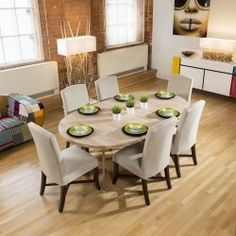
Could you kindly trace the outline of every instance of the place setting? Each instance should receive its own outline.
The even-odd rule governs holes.
[[[115,94],[114,99],[120,102],[126,102],[130,100],[133,100],[134,99],[133,95],[132,95],[128,93],[120,93],[116,95]]]
[[[91,125],[85,124],[77,124],[75,125],[74,125],[67,129],[67,134],[75,138],[81,138],[86,137],[92,134],[94,131],[93,127],[89,126]]]
[[[92,115],[96,114],[101,110],[100,107],[97,106],[93,104],[87,104],[83,106],[79,108],[78,107],[78,111],[80,114],[87,115]]]
[[[138,137],[136,136],[141,136],[146,134],[148,130],[148,126],[147,126],[144,124],[140,122],[132,122],[128,123],[124,126],[123,126],[122,130],[126,135],[133,136]]]
[[[156,97],[160,99],[165,99],[165,100],[174,98],[176,96],[175,93],[172,92],[167,90],[161,90],[156,93],[155,94]]]
[[[156,112],[156,114],[160,117],[167,119],[173,117],[178,117],[180,114],[181,113],[173,108],[169,107],[163,107],[165,108],[158,109]]]

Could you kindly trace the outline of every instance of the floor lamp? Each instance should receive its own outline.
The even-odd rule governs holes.
[[[85,36],[70,37],[57,39],[57,51],[59,55],[65,56],[65,60],[67,72],[67,76],[68,84],[70,85],[78,83],[84,83],[86,84],[88,89],[89,89],[91,82],[91,74],[90,76],[89,71],[91,68],[91,61],[89,60],[88,53],[91,52],[96,51],[96,37],[94,36],[85,35]],[[76,60],[76,55],[78,55],[80,59],[78,65],[78,60]]]

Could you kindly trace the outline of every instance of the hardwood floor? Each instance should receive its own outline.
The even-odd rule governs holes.
[[[156,235],[160,236],[193,235],[236,236],[236,230],[236,100],[198,91],[193,91],[192,102],[202,99],[206,100],[206,105],[201,122],[198,138],[197,146],[198,166],[193,166],[191,158],[180,158],[182,178],[177,179],[172,162],[170,172],[172,184],[172,189],[168,190],[165,181],[154,182],[153,180],[149,181],[148,188],[151,205],[147,207],[141,193],[142,188],[141,183],[134,178],[120,178],[114,187],[111,182],[111,158],[107,153],[107,164],[108,170],[107,183],[109,192],[99,192],[93,184],[72,185],[68,192],[63,215],[56,212],[59,199],[59,186],[47,187],[43,197],[39,196],[40,174],[34,143],[30,142],[24,144],[0,153],[0,235],[104,235]],[[56,134],[62,148],[66,142],[58,135],[57,126],[59,121],[63,116],[62,110],[57,109],[47,114],[44,127]],[[159,88],[164,88],[167,84],[160,80],[155,81],[152,80],[123,89],[124,92],[138,90],[150,90],[155,91]],[[93,153],[99,157],[100,153]]]

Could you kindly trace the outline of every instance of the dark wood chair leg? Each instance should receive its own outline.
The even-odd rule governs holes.
[[[89,148],[85,147],[81,147],[81,149],[87,152],[89,152]]]
[[[179,178],[181,177],[180,167],[179,162],[179,156],[177,155],[172,155],[172,158],[174,162],[177,175],[178,179]]]
[[[142,185],[145,201],[146,205],[150,205],[150,201],[149,198],[147,184],[147,180],[143,179],[142,180]]]
[[[196,152],[196,145],[194,144],[191,148],[193,161],[194,165],[197,165],[197,161]]]
[[[70,147],[70,142],[66,142],[66,148]]]
[[[43,195],[44,193],[45,188],[46,184],[47,177],[46,176],[42,171],[41,174],[41,184],[40,191],[40,195]]]
[[[112,182],[114,186],[117,182],[119,174],[119,165],[115,162],[113,162],[113,181]]]
[[[99,171],[97,166],[94,170],[94,181],[97,189],[100,190],[101,190],[101,187],[99,181]]]
[[[169,172],[169,164],[164,170],[166,182],[169,190],[170,189],[172,188]]]
[[[59,212],[61,213],[63,210],[66,196],[67,190],[68,192],[69,185],[64,185],[66,186],[60,186],[60,199],[58,211]]]

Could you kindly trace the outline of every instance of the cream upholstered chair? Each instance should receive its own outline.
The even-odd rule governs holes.
[[[91,103],[95,103],[96,101],[97,100],[90,99],[89,96],[86,85],[84,84],[75,84],[77,85],[72,85],[68,87],[67,87],[60,92],[62,100],[64,112],[65,116],[66,115],[71,112],[74,111],[80,107],[90,102]]]
[[[169,175],[169,170],[170,152],[172,139],[176,129],[177,118],[173,117],[165,121],[160,122],[156,124],[149,128],[144,144],[141,142],[124,148],[117,152],[113,157],[113,163],[114,171],[113,184],[116,184],[119,174],[119,165],[123,167],[142,179],[142,186],[144,194],[146,205],[150,204],[147,187],[147,179],[154,176],[164,169],[166,182],[169,189],[171,188],[170,176]]]
[[[189,156],[193,158],[194,165],[197,165],[196,148],[196,142],[198,130],[200,119],[203,109],[205,105],[205,101],[204,100],[200,100],[188,108],[185,109],[181,114],[180,119],[178,123],[177,131],[173,139],[173,141],[171,151],[171,155],[173,160],[175,164],[177,175],[179,177],[181,177],[179,161],[179,157],[184,156]],[[185,152],[189,150],[190,148],[192,153],[191,155],[187,155],[183,154]]]
[[[77,85],[72,85],[60,91],[61,96],[62,100],[63,107],[64,113],[65,116],[71,112],[75,111],[75,110],[84,105],[90,102],[91,103],[96,103],[97,101],[93,99],[89,98],[89,96],[86,85],[84,84],[75,84]],[[71,143],[67,142],[66,142],[66,147],[69,147]]]
[[[97,97],[98,100],[101,101],[106,99],[111,98],[118,94],[119,92],[119,88],[117,78],[116,76],[107,76],[103,78],[99,78],[99,79],[95,81],[95,86]]]
[[[61,151],[59,148],[57,141],[54,135],[43,128],[31,122],[28,126],[33,137],[36,147],[40,165],[41,173],[41,184],[40,195],[44,195],[45,186],[56,185],[60,185],[60,199],[58,211],[61,212],[63,211],[66,194],[70,184],[84,182],[95,182],[97,188],[100,189],[100,186],[98,178],[98,163],[97,159],[92,156],[87,152],[81,149],[76,146],[72,146],[68,148]],[[73,181],[92,170],[94,170],[94,179],[86,181]],[[46,183],[47,178],[54,183]]]
[[[180,96],[186,100],[190,105],[192,92],[193,86],[193,79],[182,75],[178,75],[176,76],[172,76],[169,81],[168,83],[167,90],[174,92],[176,95]]]

